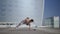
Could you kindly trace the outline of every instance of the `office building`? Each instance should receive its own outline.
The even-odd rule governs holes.
[[[60,17],[58,16],[52,16],[54,17],[49,17],[44,19],[43,24],[43,26],[46,26],[54,28],[60,28]]]

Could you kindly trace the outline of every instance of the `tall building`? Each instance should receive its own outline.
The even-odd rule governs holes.
[[[33,19],[34,19],[34,24],[37,25],[41,26],[42,24],[43,15],[44,7],[44,0],[0,0],[0,22],[15,22],[19,23],[19,22],[27,17],[29,17]]]
[[[54,17],[49,17],[44,19],[43,26],[46,26],[54,28],[60,28],[60,17],[58,16],[52,16]]]

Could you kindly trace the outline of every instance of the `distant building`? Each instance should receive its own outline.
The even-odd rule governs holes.
[[[50,27],[55,28],[60,28],[60,17],[58,16],[52,16],[54,17],[49,17],[44,19],[43,22],[43,24],[41,25]]]

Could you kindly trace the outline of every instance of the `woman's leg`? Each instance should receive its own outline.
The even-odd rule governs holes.
[[[17,28],[22,24],[20,23],[15,27]]]
[[[16,27],[17,28],[25,22],[21,21]]]
[[[17,30],[18,28],[21,24],[19,23],[16,27]]]

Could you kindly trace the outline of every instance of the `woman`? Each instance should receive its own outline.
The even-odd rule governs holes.
[[[29,18],[28,16],[27,18],[21,21],[21,23],[20,23],[16,26],[17,28],[21,25],[24,24],[29,25],[29,31],[30,29],[30,25],[31,27],[30,23],[34,22],[34,20]]]

